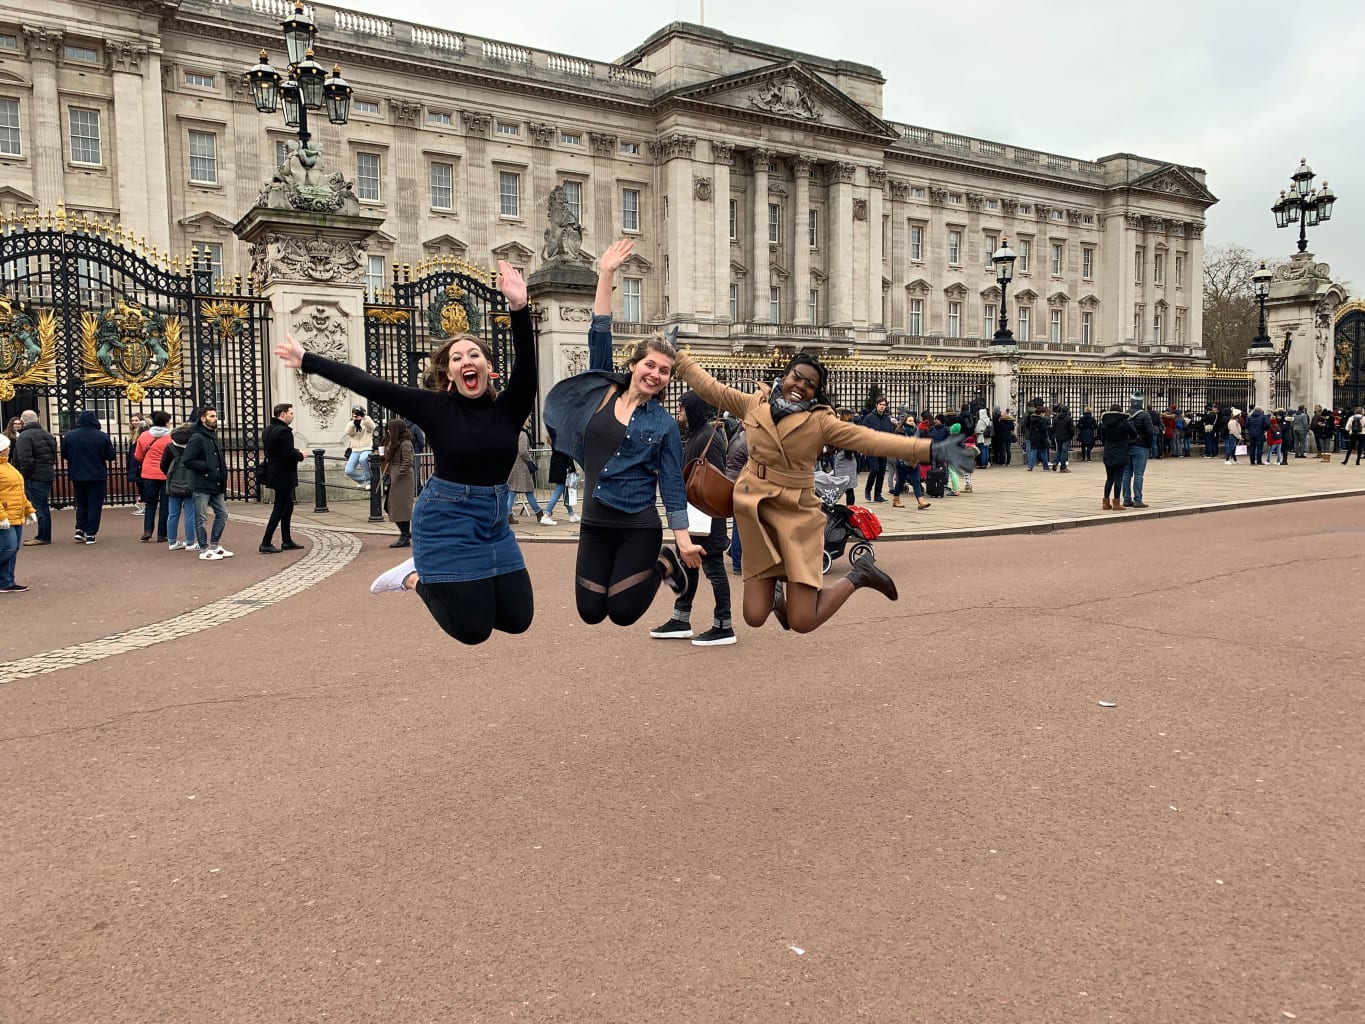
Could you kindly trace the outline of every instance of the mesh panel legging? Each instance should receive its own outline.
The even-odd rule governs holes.
[[[523,633],[530,627],[534,612],[533,594],[528,571],[521,570],[485,579],[459,582],[418,583],[416,589],[433,617],[445,632],[464,644],[475,645],[486,641],[494,629],[511,634]]]
[[[581,527],[576,568],[575,594],[578,613],[585,623],[596,624],[609,617],[614,624],[626,626],[635,623],[651,605],[663,577],[663,569],[659,560],[662,538],[662,528],[617,528],[585,524]]]

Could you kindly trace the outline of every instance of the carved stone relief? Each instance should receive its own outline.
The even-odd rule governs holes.
[[[695,149],[696,137],[683,133],[675,132],[650,143],[651,154],[657,162],[665,162],[678,158],[692,159]]]
[[[1148,232],[1165,232],[1166,221],[1161,218],[1153,217],[1147,217],[1145,220],[1145,227]]]
[[[25,26],[23,30],[28,43],[29,55],[32,59],[54,60],[62,51],[63,32],[43,28],[34,28]]]
[[[528,133],[533,143],[538,146],[547,147],[551,145],[556,129],[554,125],[539,122],[527,121]]]
[[[794,177],[798,179],[804,178],[809,180],[809,174],[810,170],[815,163],[814,159],[807,155],[801,154],[797,154],[791,157],[791,166]]]
[[[329,239],[319,234],[310,238],[269,232],[250,247],[253,274],[263,285],[278,280],[308,281],[341,284],[363,284],[367,252],[365,242]]]
[[[887,173],[884,167],[871,166],[867,168],[869,183],[873,188],[883,188],[887,179]]]
[[[333,360],[344,362],[348,359],[348,327],[338,307],[321,304],[304,307],[293,320],[291,332],[305,350]],[[346,392],[341,386],[322,377],[306,374],[297,369],[301,399],[314,415],[322,429],[331,429],[336,410]]]
[[[857,197],[853,199],[853,216],[855,220],[864,221],[868,218],[868,202],[866,198]]]
[[[767,83],[750,96],[751,103],[756,107],[770,113],[810,120],[820,120],[824,113],[795,79],[789,76],[784,78]]]
[[[850,162],[838,161],[829,164],[829,179],[831,183],[838,182],[851,183],[855,180],[857,165]]]
[[[770,194],[775,194],[780,196],[784,196],[788,195],[788,188],[786,184],[780,180],[775,178],[769,178],[768,190]]]
[[[143,64],[149,51],[146,45],[129,40],[105,40],[105,49],[110,69],[126,73],[143,74]]]
[[[572,323],[586,323],[592,321],[592,307],[570,306],[560,306],[559,315],[561,321]]]
[[[403,100],[394,100],[390,99],[388,105],[393,121],[398,126],[414,127],[418,124],[422,109],[420,104]]]
[[[485,136],[491,124],[491,115],[472,111],[460,111],[466,127],[467,134],[475,136]]]
[[[712,140],[710,143],[713,161],[719,163],[728,163],[732,157],[734,148],[733,143],[716,140]]]
[[[708,201],[712,198],[713,186],[711,177],[694,177],[694,198],[700,201]]]
[[[592,132],[589,137],[593,155],[607,157],[616,155],[618,137],[612,134]]]
[[[1125,213],[1125,221],[1129,227],[1141,230],[1145,227],[1145,219],[1143,215],[1132,213]]]
[[[339,171],[323,174],[320,147],[310,140],[302,144],[292,144],[287,158],[276,169],[257,197],[256,206],[272,209],[297,210],[313,213],[338,213],[351,216],[360,215],[360,206],[351,184]]]
[[[933,187],[929,187],[929,195],[932,202],[938,204],[942,204],[946,203],[949,196],[949,192],[946,188]]]
[[[906,200],[909,196],[910,185],[909,182],[897,179],[890,179],[890,188],[893,200]]]
[[[588,370],[588,351],[585,345],[573,345],[563,348],[564,370],[564,376],[571,376]]]
[[[770,149],[759,147],[750,150],[747,155],[752,170],[756,173],[760,172],[767,173],[768,167],[774,152]]]

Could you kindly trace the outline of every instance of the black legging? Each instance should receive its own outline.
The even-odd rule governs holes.
[[[463,644],[476,645],[486,641],[494,629],[511,634],[523,633],[530,627],[535,609],[529,573],[524,568],[510,573],[475,581],[428,583],[418,582],[416,590],[433,617],[445,632]]]
[[[1111,488],[1113,500],[1121,499],[1121,483],[1125,465],[1113,465],[1105,462],[1106,477],[1104,495],[1106,499],[1111,498]]]
[[[662,528],[623,528],[581,524],[577,557],[575,588],[576,606],[581,619],[588,624],[597,624],[609,617],[614,624],[626,626],[637,622],[652,603],[662,580],[664,570],[659,558],[662,542]]]

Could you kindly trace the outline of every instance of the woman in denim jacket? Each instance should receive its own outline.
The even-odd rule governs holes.
[[[545,398],[544,417],[553,445],[584,468],[584,484],[575,588],[577,611],[584,622],[595,625],[607,618],[621,626],[634,624],[650,606],[662,581],[679,593],[688,584],[683,565],[700,568],[702,548],[692,542],[688,529],[680,434],[676,421],[657,398],[671,380],[676,352],[669,341],[655,337],[638,343],[627,363],[627,373],[613,373],[610,324],[613,277],[634,246],[623,239],[602,254],[589,339],[590,369],[556,384]],[[656,489],[662,498],[669,528],[673,530],[677,551],[662,546],[662,530],[655,504]]]

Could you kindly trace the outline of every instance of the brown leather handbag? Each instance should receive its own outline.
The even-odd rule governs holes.
[[[708,461],[709,450],[716,437],[717,429],[713,428],[711,437],[699,457],[688,463],[684,468],[684,477],[688,502],[705,514],[717,518],[730,518],[733,514],[733,497],[734,483],[720,470]]]

